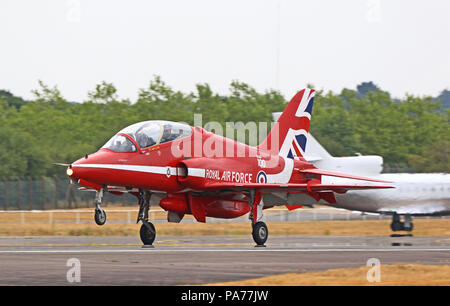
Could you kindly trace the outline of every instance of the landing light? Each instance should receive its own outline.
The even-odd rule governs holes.
[[[66,171],[66,173],[68,176],[72,176],[73,172],[74,171],[70,168],[69,167]]]

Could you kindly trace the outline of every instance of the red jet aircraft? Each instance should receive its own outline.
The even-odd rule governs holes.
[[[303,158],[309,128],[315,90],[305,89],[298,92],[292,99],[264,141],[256,147],[249,146],[207,131],[200,127],[193,127],[180,123],[165,121],[147,121],[134,124],[122,130],[110,139],[98,152],[84,157],[69,165],[67,173],[71,180],[87,188],[96,190],[95,222],[102,226],[106,221],[106,212],[100,207],[104,191],[119,195],[126,192],[136,195],[139,205],[137,222],[142,221],[140,236],[144,245],[152,245],[156,236],[155,226],[147,219],[150,203],[158,205],[168,212],[168,222],[180,222],[185,214],[191,214],[199,222],[206,222],[206,217],[225,218],[235,218],[248,213],[252,226],[252,236],[258,246],[263,246],[269,236],[266,224],[261,221],[263,209],[279,205],[286,205],[290,210],[306,205],[312,205],[321,200],[330,203],[336,203],[335,193],[344,193],[349,190],[360,189],[390,188],[392,187],[369,184],[333,185],[321,184],[322,175],[369,181],[389,183],[385,181],[317,169]]]

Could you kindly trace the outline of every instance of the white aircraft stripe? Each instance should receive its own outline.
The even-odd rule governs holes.
[[[92,168],[109,169],[129,171],[149,173],[155,174],[168,175],[168,171],[170,171],[170,175],[177,175],[177,171],[185,171],[185,169],[173,167],[153,166],[130,165],[116,164],[78,164],[73,166],[73,168],[79,167],[86,168]],[[276,174],[267,174],[267,183],[287,183],[292,175],[293,167],[293,160],[289,158],[284,158],[285,164],[284,169],[280,173]],[[188,176],[195,177],[206,178],[206,169],[200,168],[188,168]]]
[[[176,175],[179,168],[174,167],[152,166],[131,165],[115,164],[79,164],[77,165],[73,165],[74,168],[79,167],[90,168],[94,168],[109,169],[130,171],[167,175],[170,171],[170,175]],[[189,168],[188,176],[201,177],[205,177],[205,169],[193,168]]]
[[[188,176],[201,177],[205,178],[205,174],[206,170],[205,169],[197,168],[188,168]]]
[[[306,117],[311,120],[311,115],[307,112],[305,111],[312,97],[314,97],[314,93],[310,95],[311,90],[309,89],[305,89],[305,91],[301,101],[299,104],[298,108],[295,115],[297,117]]]
[[[284,159],[284,166],[283,170],[279,173],[275,174],[266,174],[267,178],[267,183],[288,183],[292,174],[293,169],[294,165],[294,160],[290,158],[285,158],[284,156],[280,156]]]
[[[170,171],[170,175],[177,175],[177,170],[182,171],[186,171],[182,168],[157,166],[155,166],[128,165],[118,164],[78,164],[73,166],[73,168],[79,167],[86,168],[92,168],[109,169],[129,171],[149,173],[155,174],[168,175],[168,171]],[[276,174],[267,174],[268,183],[287,183],[291,176],[293,169],[293,160],[289,158],[284,158],[285,164],[284,169],[280,173]],[[205,175],[206,169],[200,168],[188,168],[188,176],[205,178],[206,174]]]

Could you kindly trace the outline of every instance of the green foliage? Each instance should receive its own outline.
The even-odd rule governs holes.
[[[51,166],[50,161],[41,147],[32,140],[34,140],[31,134],[25,133],[15,129],[6,127],[7,128],[1,127],[0,132],[1,145],[0,148],[0,176],[11,177],[20,177],[32,175],[37,176],[44,175]]]
[[[203,126],[208,122],[217,122],[225,128],[226,122],[267,122],[270,128],[271,113],[284,110],[287,102],[279,92],[270,90],[260,93],[247,84],[237,81],[231,82],[228,95],[222,96],[214,92],[208,84],[197,84],[193,92],[185,93],[171,88],[156,75],[146,88],[140,89],[136,103],[120,99],[113,83],[103,82],[87,93],[87,100],[82,103],[70,103],[63,97],[57,87],[50,87],[39,80],[39,88],[33,91],[35,98],[27,102],[5,91],[0,91],[0,177],[35,176],[61,174],[61,168],[52,165],[53,162],[68,163],[95,151],[119,130],[135,122],[156,119],[186,122],[193,125],[194,113],[202,114]],[[450,172],[450,110],[443,111],[441,104],[428,97],[406,96],[402,101],[392,99],[388,93],[380,90],[374,83],[362,83],[356,90],[344,89],[339,93],[317,91],[311,125],[311,132],[326,148],[331,154],[338,156],[352,155],[356,153],[381,155],[388,165],[402,165],[420,172]]]
[[[26,101],[19,97],[14,96],[13,94],[6,90],[0,90],[0,100],[2,100],[6,102],[9,106],[12,106],[18,109],[23,105],[27,102]],[[0,109],[1,111],[1,107],[0,105]]]

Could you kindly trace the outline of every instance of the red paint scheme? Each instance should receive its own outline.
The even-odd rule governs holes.
[[[72,171],[70,178],[87,187],[95,189],[110,188],[117,192],[117,187],[123,187],[123,191],[140,189],[158,192],[164,192],[168,195],[160,201],[160,206],[166,210],[181,214],[193,214],[197,221],[205,222],[205,217],[234,218],[250,212],[249,191],[255,191],[258,205],[262,194],[274,192],[290,192],[305,193],[318,200],[323,199],[331,203],[335,201],[334,192],[344,192],[354,187],[352,184],[338,187],[321,185],[321,172],[302,158],[298,143],[291,152],[298,152],[295,158],[286,157],[286,145],[291,145],[295,139],[290,136],[293,129],[297,133],[309,132],[309,115],[311,111],[314,91],[310,90],[302,90],[292,99],[276,124],[277,130],[272,130],[266,140],[259,146],[253,147],[216,135],[198,127],[190,127],[192,133],[188,136],[142,149],[135,138],[125,133],[117,134],[126,137],[135,147],[135,152],[116,152],[110,149],[104,148],[95,153],[74,162],[70,167]],[[279,136],[280,143],[274,142],[275,136]],[[330,171],[325,175],[334,175]],[[368,189],[377,187],[364,186]],[[337,176],[347,177],[339,173]],[[269,206],[270,202],[263,205]],[[301,203],[296,203],[299,208]]]
[[[162,199],[159,204],[161,208],[162,208],[167,211],[171,211],[179,213],[190,213],[190,209],[189,208],[187,199],[185,194],[169,194],[167,197]]]
[[[169,194],[167,197],[162,199],[159,204],[164,210],[185,214],[193,214],[196,219],[202,220],[206,217],[227,218],[233,218],[241,216],[249,212],[250,208],[247,201],[236,201],[224,199],[219,199],[215,197],[200,197],[190,196],[183,194]]]

